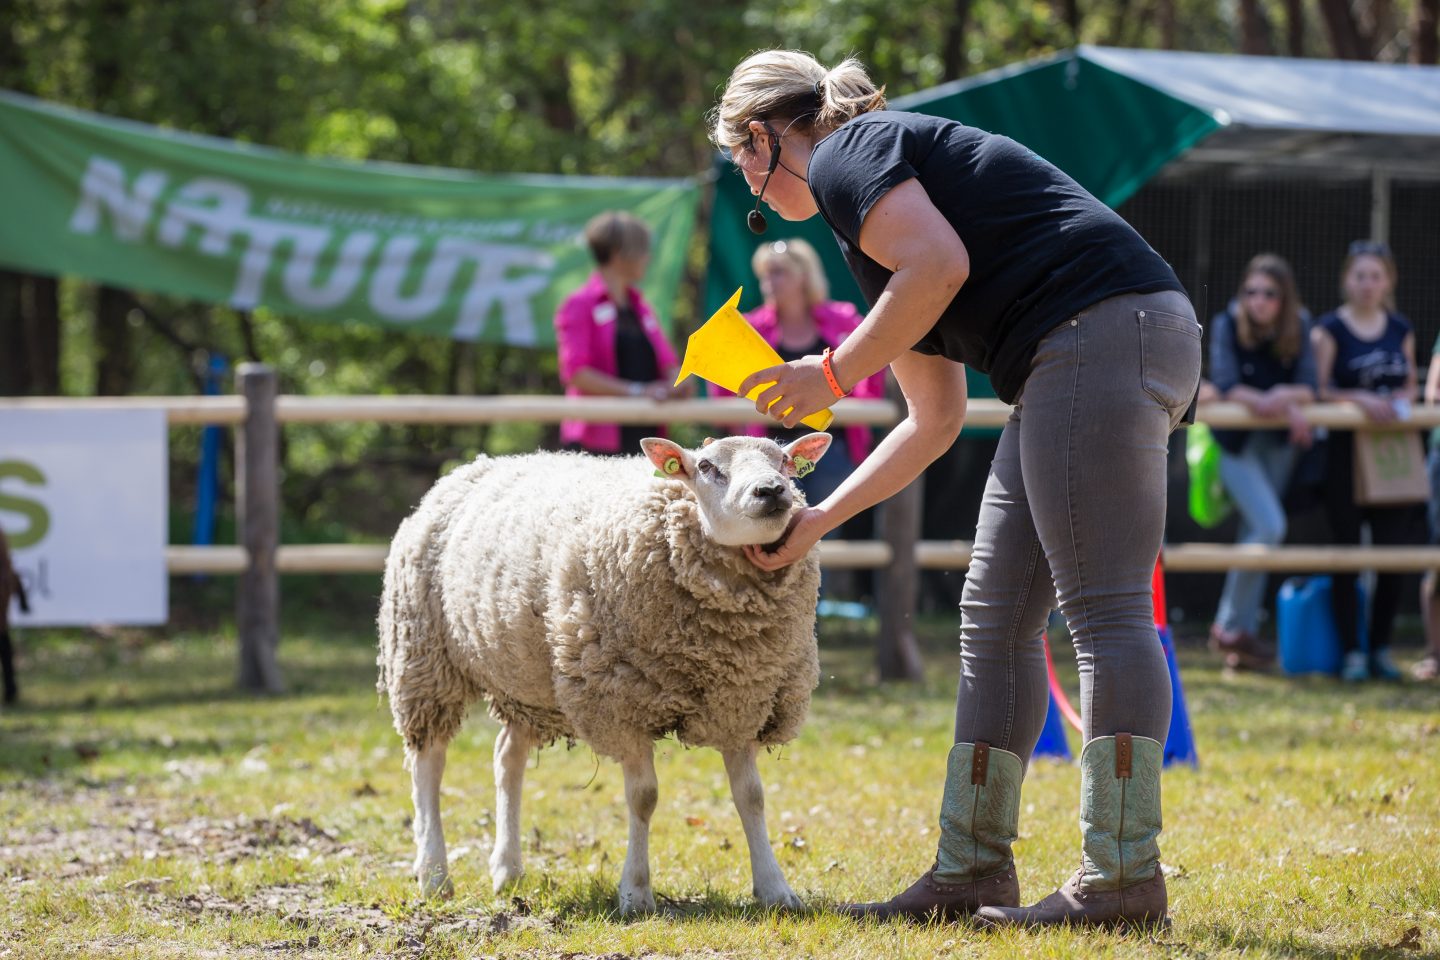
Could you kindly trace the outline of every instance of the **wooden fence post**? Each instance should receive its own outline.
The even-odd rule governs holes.
[[[242,689],[264,693],[280,693],[284,687],[276,656],[279,638],[279,586],[276,558],[279,536],[279,434],[276,416],[277,374],[270,366],[247,362],[237,368],[238,389],[246,401],[247,415],[240,427],[236,445],[236,502],[238,540],[248,553],[248,564],[237,585],[237,626],[239,645],[239,684]]]
[[[918,573],[916,546],[920,533],[924,478],[923,474],[880,506],[879,518],[882,538],[890,545],[892,556],[890,564],[881,571],[878,587],[879,627],[876,652],[878,673],[881,680],[899,680],[918,681],[923,677],[923,666],[913,627],[913,618],[918,603]]]

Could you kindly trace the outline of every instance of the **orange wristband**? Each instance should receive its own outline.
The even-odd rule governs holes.
[[[840,386],[832,368],[832,348],[826,347],[822,353],[822,369],[828,384],[834,395],[837,399],[846,397],[847,393]]]

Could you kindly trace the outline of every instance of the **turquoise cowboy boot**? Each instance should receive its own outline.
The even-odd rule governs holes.
[[[1059,890],[1028,908],[988,906],[976,912],[976,919],[986,926],[1018,925],[1039,926],[1060,924],[1111,926],[1168,925],[1168,900],[1156,841],[1161,828],[1161,792],[1162,744],[1152,739],[1122,733],[1089,741],[1081,753],[1081,790],[1082,866]]]
[[[842,910],[852,916],[885,919],[898,916],[922,920],[934,917],[946,919],[968,916],[984,905],[1019,905],[1019,892],[1011,848],[1018,832],[1018,816],[1023,764],[1017,755],[981,742],[955,744],[950,751],[940,819],[940,839],[934,866],[904,892],[885,902],[845,905]]]

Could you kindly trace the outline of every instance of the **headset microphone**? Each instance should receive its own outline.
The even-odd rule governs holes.
[[[766,122],[766,129],[770,136],[770,159],[766,175],[761,188],[757,195],[755,208],[747,214],[746,222],[748,227],[753,234],[760,235],[765,234],[767,227],[766,218],[760,210],[760,205],[769,182],[779,163],[780,155],[780,138],[773,133]]]

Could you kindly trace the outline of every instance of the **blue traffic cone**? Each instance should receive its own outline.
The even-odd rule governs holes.
[[[1065,730],[1064,722],[1052,692],[1050,696],[1047,714],[1039,739],[1032,753],[1033,756],[1044,756],[1069,761],[1072,757]]]
[[[1165,654],[1172,690],[1172,714],[1164,751],[1164,766],[1174,763],[1184,763],[1198,768],[1198,759],[1179,671],[1168,627],[1156,627]]]

